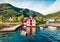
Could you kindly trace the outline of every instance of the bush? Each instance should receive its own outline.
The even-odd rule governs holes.
[[[44,24],[43,19],[44,18],[38,18],[40,19],[36,20],[36,24],[39,25],[40,24]]]

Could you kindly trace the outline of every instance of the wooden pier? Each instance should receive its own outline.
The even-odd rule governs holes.
[[[20,26],[22,25],[17,25],[12,27],[1,29],[0,32],[13,32]]]

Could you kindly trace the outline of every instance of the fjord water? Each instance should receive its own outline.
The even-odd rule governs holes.
[[[54,31],[49,30],[46,28],[43,30],[37,29],[35,35],[31,37],[29,36],[24,36],[20,35],[20,30],[15,31],[17,32],[4,33],[0,33],[0,42],[60,42],[60,28],[56,29],[58,30],[52,30]]]

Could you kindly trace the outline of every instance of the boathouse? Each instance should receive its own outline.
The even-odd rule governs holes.
[[[36,27],[36,23],[35,19],[34,19],[30,16],[28,19],[26,18],[25,17],[22,23],[23,24],[23,28],[25,28],[28,35],[34,35],[35,33]]]
[[[29,35],[34,35],[36,30],[36,23],[35,19],[34,19],[30,16],[28,20],[27,21],[27,25],[25,26],[27,26],[26,30]]]

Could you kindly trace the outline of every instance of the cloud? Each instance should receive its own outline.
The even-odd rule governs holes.
[[[11,2],[12,5],[20,8],[29,8],[29,7],[31,4],[31,2],[22,2],[18,3],[14,2]]]
[[[44,13],[45,15],[50,13],[54,13],[60,11],[60,0],[55,0],[57,1],[48,8],[46,9],[48,10],[44,11],[43,15]]]
[[[0,3],[9,3],[13,0],[0,0]]]

